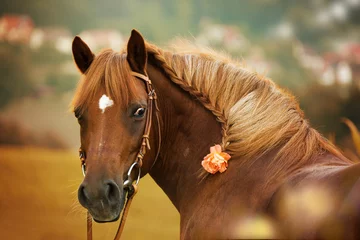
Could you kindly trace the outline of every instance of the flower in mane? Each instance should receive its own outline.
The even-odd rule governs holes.
[[[222,152],[222,149],[220,145],[216,145],[210,148],[210,154],[206,155],[201,163],[204,169],[208,172],[212,174],[214,174],[219,171],[221,173],[222,173],[226,170],[228,165],[228,161],[231,157],[228,153],[224,152]]]

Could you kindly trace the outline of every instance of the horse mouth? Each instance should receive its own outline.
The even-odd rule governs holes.
[[[108,220],[99,220],[93,217],[93,220],[97,223],[108,223],[118,221],[120,217],[120,212],[114,219]]]
[[[92,207],[88,208],[88,210],[91,215],[93,219],[96,223],[105,223],[114,222],[118,220],[119,219],[124,206],[124,198],[121,198],[119,203],[118,201],[118,203],[111,206],[106,206],[104,209],[104,206],[100,205],[100,207],[97,203],[96,207]]]

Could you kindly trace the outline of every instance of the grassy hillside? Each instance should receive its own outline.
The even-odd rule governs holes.
[[[29,148],[16,148],[0,147],[0,239],[86,239],[86,211],[77,203],[77,189],[82,179],[79,161],[75,152],[68,152]],[[123,239],[179,239],[179,215],[166,196],[148,175],[141,180],[139,187],[139,192],[133,201],[123,235]],[[118,223],[100,224],[94,223],[94,239],[113,239]]]

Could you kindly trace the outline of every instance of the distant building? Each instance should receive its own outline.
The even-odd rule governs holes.
[[[250,46],[248,39],[243,35],[239,28],[234,26],[218,24],[214,24],[208,21],[209,20],[204,20],[202,25],[202,29],[199,34],[196,38],[196,42],[202,45],[213,47],[219,46],[223,47],[228,51],[233,53],[237,51],[237,53],[246,51]]]
[[[266,76],[268,76],[274,74],[279,70],[279,66],[274,62],[267,59],[266,56],[264,49],[259,46],[252,45],[252,48],[248,51],[247,55],[242,57],[244,59],[243,63],[245,67],[252,71],[255,71],[261,75]]]
[[[54,26],[52,27],[40,28],[36,28],[31,35],[30,46],[33,49],[37,49],[44,45],[48,45],[52,47],[53,47],[60,52],[67,54],[71,54],[72,35],[69,29],[68,29],[64,27],[58,27]]]
[[[305,45],[300,42],[296,42],[294,45],[293,50],[293,54],[297,59],[302,67],[310,70],[318,76],[320,76],[324,70],[325,62],[322,56],[315,51],[315,50],[310,47]]]
[[[34,28],[34,24],[32,20],[29,16],[25,15],[15,15],[5,14],[7,15],[3,15],[0,19],[0,41],[4,42],[8,42],[14,44],[27,44],[30,40],[32,32]]]
[[[109,47],[115,50],[120,50],[124,43],[124,39],[122,34],[118,31],[117,30],[101,29],[94,29],[90,30],[87,30],[80,33],[79,35],[89,46],[92,50],[98,50],[104,48],[109,48]]]
[[[360,65],[360,43],[356,44],[350,44],[347,48],[346,54],[350,61],[355,63],[359,65]]]
[[[322,83],[326,85],[338,84],[343,85],[347,85],[351,84],[353,79],[352,76],[352,71],[350,67],[349,62],[347,58],[337,53],[333,52],[329,53],[324,54],[323,58],[325,63],[321,80],[321,84]]]
[[[321,84],[330,86],[336,84],[346,86],[352,86],[354,85],[360,88],[360,44],[355,44],[345,45],[336,51],[324,53],[323,55],[318,54],[314,50],[307,46],[304,46],[301,42],[295,44],[294,51],[294,55],[298,60],[301,66],[312,71],[318,78]]]
[[[276,72],[275,64],[271,62],[266,59],[264,50],[257,46],[251,45],[249,40],[245,36],[238,27],[232,25],[216,24],[212,23],[211,20],[203,19],[201,25],[201,30],[199,34],[195,39],[196,43],[202,46],[206,46],[212,48],[217,48],[224,49],[228,52],[234,55],[239,56],[244,59],[243,64],[250,69],[264,75],[271,74]]]

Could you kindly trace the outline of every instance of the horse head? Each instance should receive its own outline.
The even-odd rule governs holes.
[[[132,186],[132,182],[147,173],[153,162],[149,160],[142,166],[142,159],[150,146],[150,131],[153,112],[152,107],[155,95],[150,82],[146,75],[147,57],[144,40],[138,32],[133,30],[127,46],[127,53],[117,53],[110,50],[105,50],[96,57],[87,45],[79,37],[75,37],[72,47],[75,63],[84,76],[79,85],[73,101],[74,112],[80,126],[81,144],[80,154],[83,166],[83,170],[85,177],[78,190],[78,198],[81,205],[88,209],[96,222],[109,222],[117,220],[124,206],[126,191]],[[147,157],[154,159],[154,153],[149,153]],[[142,171],[140,175],[140,166]]]

